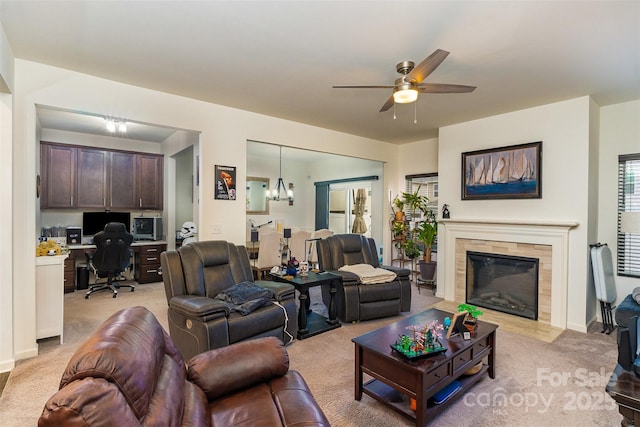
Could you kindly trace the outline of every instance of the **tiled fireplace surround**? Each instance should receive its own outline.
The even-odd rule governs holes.
[[[440,259],[444,262],[444,280],[439,279],[439,289],[444,284],[444,298],[455,303],[465,303],[466,281],[466,252],[470,251],[528,257],[539,259],[538,314],[538,322],[565,329],[567,325],[568,253],[569,231],[578,224],[571,222],[488,220],[463,220],[443,219],[439,232],[439,242],[444,252]]]

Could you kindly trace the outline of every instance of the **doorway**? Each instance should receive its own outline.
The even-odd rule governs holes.
[[[371,237],[371,214],[372,198],[371,183],[367,181],[361,182],[333,184],[329,186],[329,229],[333,230],[336,234],[351,233],[362,234],[367,237]]]

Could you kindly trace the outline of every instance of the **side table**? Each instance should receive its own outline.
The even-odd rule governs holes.
[[[336,282],[341,280],[340,276],[328,272],[318,273],[310,271],[306,276],[297,275],[293,276],[273,274],[270,273],[270,277],[275,281],[288,283],[294,286],[299,293],[298,326],[297,339],[304,339],[342,326],[336,316],[335,298],[336,288]],[[329,283],[330,289],[330,303],[328,309],[329,319],[323,316],[310,310],[309,291],[311,287],[317,286]]]
[[[614,370],[612,375],[606,387],[606,391],[615,401],[619,407],[619,411],[623,418],[621,425],[624,427],[631,426],[640,426],[640,379],[632,372],[624,370],[619,363]]]

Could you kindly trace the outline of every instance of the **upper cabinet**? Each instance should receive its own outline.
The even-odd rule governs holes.
[[[111,207],[117,209],[135,208],[138,207],[137,199],[136,180],[136,154],[123,152],[110,152],[110,188],[109,195],[111,202]]]
[[[75,147],[55,145],[41,144],[41,207],[56,208],[72,208],[76,206],[76,163],[77,151]]]
[[[137,170],[136,174],[138,193],[138,208],[147,209],[162,210],[163,206],[163,156],[147,154],[139,154],[136,159],[137,163]]]
[[[107,180],[108,152],[99,149],[77,148],[77,206],[84,208],[108,208],[107,192],[108,186]]]
[[[163,155],[119,151],[41,142],[41,182],[42,194],[40,202],[42,209],[51,208],[137,209],[163,210]]]

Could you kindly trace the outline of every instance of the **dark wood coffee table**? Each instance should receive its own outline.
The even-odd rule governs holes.
[[[270,274],[270,277],[275,281],[288,283],[294,286],[299,293],[298,326],[297,339],[304,339],[342,326],[336,316],[335,297],[337,281],[342,280],[340,276],[328,272],[318,273],[311,271],[305,276],[296,275],[295,277],[283,275]],[[309,288],[324,284],[330,284],[330,303],[328,309],[329,319],[323,316],[310,310]]]
[[[458,335],[445,340],[448,348],[446,352],[412,361],[389,347],[401,335],[409,333],[407,327],[413,325],[424,325],[433,319],[443,322],[445,317],[452,317],[452,313],[435,309],[431,309],[352,339],[355,344],[355,400],[361,400],[363,392],[415,421],[417,426],[424,426],[429,419],[444,409],[457,397],[462,395],[488,372],[491,379],[495,377],[495,350],[497,325],[479,321],[476,331],[471,334],[471,338],[467,340]],[[453,396],[441,404],[436,404],[429,398],[457,379],[463,387]],[[478,373],[468,376],[462,376],[465,371],[483,361],[487,359]],[[363,385],[363,373],[372,376],[371,380]],[[416,399],[415,413],[410,407],[410,398]]]

